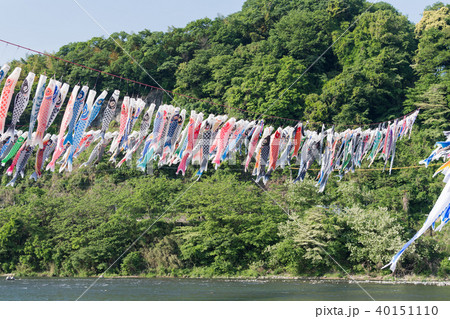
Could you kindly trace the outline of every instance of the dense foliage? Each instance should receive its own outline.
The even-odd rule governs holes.
[[[125,275],[189,275],[193,276],[242,275],[251,276],[285,274],[303,275],[344,274],[337,263],[352,273],[390,274],[379,269],[422,224],[443,186],[440,177],[432,178],[433,168],[396,170],[390,175],[380,171],[357,171],[342,178],[333,177],[323,195],[316,192],[314,170],[304,183],[291,184],[289,168],[277,173],[264,190],[255,184],[239,163],[211,171],[194,184],[189,170],[185,179],[177,176],[171,167],[154,170],[154,176],[143,175],[130,166],[116,169],[104,159],[97,167],[78,169],[72,174],[45,174],[36,182],[25,178],[13,189],[0,186],[0,272],[43,273],[62,276],[99,274],[104,271],[138,238],[137,242],[108,272]],[[391,119],[421,107],[421,113],[410,140],[402,140],[398,145],[395,167],[415,165],[431,152],[434,142],[441,137],[450,117],[450,6],[439,3],[425,9],[423,19],[415,26],[390,5],[381,2],[372,5],[364,0],[289,0],[247,0],[241,11],[226,17],[193,21],[183,28],[174,28],[165,33],[145,30],[135,34],[117,33],[106,39],[100,37],[63,46],[55,55],[92,67],[154,85],[146,73],[115,44],[120,44],[165,89],[218,103],[239,107],[242,112],[174,95],[175,103],[186,108],[247,118],[253,118],[255,112],[310,121],[341,124],[368,123]],[[80,80],[100,89],[120,89],[123,93],[147,95],[149,100],[170,102],[170,97],[148,89],[41,56],[34,55],[11,64],[27,71],[54,73],[73,85]],[[398,273],[449,276],[449,229],[439,233],[429,232],[413,245],[402,258]],[[281,95],[334,40],[335,45],[290,89]],[[360,19],[345,34],[340,36],[356,19]],[[268,123],[276,125],[281,123],[268,118]],[[29,118],[29,108],[22,117]]]

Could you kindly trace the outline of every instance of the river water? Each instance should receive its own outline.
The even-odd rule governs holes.
[[[278,280],[236,280],[214,279],[189,279],[122,278],[118,279],[100,279],[80,300],[151,300],[170,301],[193,300],[257,300],[266,301],[271,300],[324,301],[345,301],[352,300],[368,301],[372,299],[355,283],[332,281]],[[96,280],[91,278],[26,278],[12,281],[0,280],[0,300],[75,300]],[[450,300],[450,286],[438,286],[432,285],[359,283],[376,300],[382,301],[399,300],[407,301],[424,300]]]

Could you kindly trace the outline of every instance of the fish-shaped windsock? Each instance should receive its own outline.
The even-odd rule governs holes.
[[[11,124],[6,132],[2,137],[3,138],[9,137],[14,135],[15,128],[17,123],[19,119],[26,107],[28,103],[31,91],[32,86],[35,78],[35,73],[30,72],[24,80],[22,84],[19,92],[16,96],[14,102],[14,106]]]
[[[141,156],[136,162],[138,165],[138,167],[140,163],[141,165],[149,149],[153,139],[153,133],[150,133],[145,140],[144,147],[142,151],[141,152]],[[145,166],[144,169],[145,171]]]
[[[294,128],[294,134],[292,143],[293,145],[293,153],[291,157],[292,159],[298,157],[298,153],[302,145],[302,141],[304,138],[304,128],[301,122],[299,122]]]
[[[113,139],[119,133],[116,131],[114,132],[108,132],[106,133],[102,144],[101,145],[97,159],[94,163],[97,164],[100,162],[105,152],[106,148]]]
[[[414,124],[417,117],[420,111],[420,109],[417,110],[407,118],[408,123],[406,126],[406,128],[403,134],[406,135],[409,131],[409,139],[411,136],[412,130],[413,124]]]
[[[242,120],[241,120],[236,123],[236,130],[230,136],[230,141],[228,146],[224,153],[222,155],[222,161],[225,160],[226,156],[228,156],[228,153],[235,153],[239,146],[250,123],[250,122]]]
[[[133,147],[141,145],[140,144],[139,137],[139,132],[135,131],[133,131],[128,137],[128,143],[130,147],[128,148],[126,153],[122,160],[116,165],[116,168],[121,167],[125,161],[131,161],[132,157],[133,152],[134,154],[135,148]]]
[[[125,129],[122,141],[122,145],[127,142],[128,138],[128,136],[131,132],[132,124],[133,120],[133,116],[134,110],[136,106],[136,99],[132,97],[131,96],[128,109],[127,120]]]
[[[147,135],[149,130],[154,109],[156,105],[152,103],[146,113],[144,113],[143,119],[141,123],[140,131],[139,132],[139,136],[137,137],[137,141],[133,147],[127,150],[127,152],[123,159],[119,162],[117,166],[119,167],[126,161],[127,161],[131,160],[132,156],[137,150],[144,140]]]
[[[370,160],[368,167],[370,167],[374,161],[379,151],[382,146],[383,134],[379,127],[378,129],[377,127],[375,134],[371,152],[370,153],[369,157],[368,155],[368,160]]]
[[[183,152],[182,154],[180,153],[182,156],[181,160],[178,166],[176,174],[177,174],[181,171],[184,177],[184,175],[187,168],[188,160],[188,159],[193,149],[194,139],[194,132],[196,120],[197,115],[195,111],[191,111],[191,115],[188,126],[187,135],[187,139],[186,148]]]
[[[165,105],[160,105],[156,114],[153,127],[153,131],[151,135],[151,139],[148,138],[145,144],[143,152],[141,158],[137,167],[143,171],[145,171],[147,164],[153,157],[154,152],[158,141],[158,137],[160,136],[165,125],[166,117],[167,113],[165,109]]]
[[[180,108],[176,107],[178,108],[175,108],[174,113],[169,121],[168,125],[167,132],[165,139],[163,143],[163,148],[160,162],[162,162],[164,155],[168,154],[170,153],[173,142],[174,135],[176,131],[179,126],[179,124],[182,120],[181,116],[180,115]]]
[[[68,92],[69,88],[69,84],[66,83],[65,82],[57,93],[57,97],[56,102],[49,117],[48,122],[46,126],[46,130],[51,126],[60,110],[62,105],[64,102]]]
[[[281,167],[283,169],[285,168],[286,164],[290,166],[289,157],[291,149],[293,146],[293,142],[295,134],[295,131],[293,127],[288,127],[283,130],[282,136],[283,146],[280,145],[280,152],[281,154],[279,159],[277,162],[277,166]]]
[[[88,128],[95,119],[100,111],[101,108],[108,92],[105,89],[97,98],[93,106],[88,122],[87,126]]]
[[[193,148],[187,163],[188,164],[191,162],[198,161],[196,162],[200,163],[200,152],[199,137],[202,130],[204,126],[203,115],[204,114],[200,112],[197,116],[196,122],[194,126],[194,135]]]
[[[14,168],[15,168],[20,157],[22,151],[26,146],[26,144],[23,144],[19,149],[15,156],[14,156],[13,160],[11,164],[6,171],[7,176],[11,176],[13,174]]]
[[[128,132],[126,133],[129,135],[137,122],[137,120],[145,107],[145,102],[141,99],[140,98],[135,101],[134,106],[132,110],[132,113],[131,118],[129,122],[130,123]]]
[[[373,142],[374,138],[373,131],[369,129],[363,132],[363,145],[361,155],[359,159],[360,163],[361,163],[363,159],[367,156],[370,149],[372,145],[370,144]]]
[[[44,98],[40,107],[38,115],[38,125],[37,129],[36,134],[33,141],[33,146],[37,145],[41,148],[43,148],[43,140],[45,131],[51,111],[51,105],[52,107],[54,93],[56,86],[56,81],[53,79],[51,79],[45,91]]]
[[[4,64],[0,70],[0,86],[2,82],[6,76],[6,75],[9,71],[10,70],[10,66],[8,64]]]
[[[176,141],[173,149],[171,158],[169,161],[169,165],[177,164],[181,160],[182,154],[181,154],[183,149],[185,148],[185,143],[187,146],[187,134],[189,125],[186,125],[184,129],[181,131],[179,136]]]
[[[225,150],[226,146],[228,143],[229,137],[235,124],[236,120],[235,118],[230,118],[224,125],[220,131],[219,134],[219,138],[217,148],[217,152],[215,157],[212,163],[215,164],[215,168],[216,170],[221,163],[220,159],[224,150]]]
[[[243,144],[245,148],[245,153],[248,154],[250,143],[251,140],[253,136],[254,131],[257,129],[257,123],[256,123],[248,130],[249,131],[245,133],[246,137],[245,136],[244,140],[242,144]]]
[[[380,157],[381,158],[385,159],[385,161],[387,161],[388,155],[387,156],[389,145],[389,143],[392,138],[392,132],[391,122],[388,122],[388,126],[386,132],[384,143]]]
[[[101,147],[102,141],[99,141],[96,146],[95,146],[88,159],[88,160],[80,165],[80,168],[87,166],[88,166],[92,165],[94,161],[98,158],[99,152]]]
[[[261,134],[263,131],[264,123],[262,119],[261,121],[256,127],[256,128],[253,133],[250,140],[249,145],[247,157],[245,165],[245,172],[247,172],[248,168],[249,165],[255,151],[258,144],[259,138]]]
[[[321,165],[323,152],[323,141],[326,133],[325,132],[325,126],[323,123],[322,126],[320,135],[320,139],[319,156],[319,165]]]
[[[358,138],[357,143],[355,148],[354,157],[353,162],[354,160],[354,166],[357,167],[361,167],[361,162],[363,158],[365,149],[370,137],[370,132],[366,130],[366,131],[360,133],[360,135]]]
[[[211,146],[209,152],[211,156],[215,155],[215,154],[219,139],[219,133],[223,124],[227,121],[228,117],[227,115],[223,115],[221,116],[217,116],[214,125],[212,129],[212,138],[211,136],[212,141]]]
[[[310,134],[309,137],[307,132],[306,139],[302,146],[300,157],[300,165],[296,179],[295,178],[294,183],[304,180],[306,173],[309,168],[314,161],[319,158],[319,154],[320,141],[317,133],[313,132],[315,134]]]
[[[155,158],[157,157],[161,158],[164,148],[164,144],[169,131],[169,128],[172,126],[173,129],[175,129],[179,115],[179,108],[175,109],[172,105],[167,105],[166,108],[166,112],[163,130],[157,140],[157,142],[155,148]],[[175,116],[174,113],[178,113]],[[174,119],[174,115],[176,119],[175,121]]]
[[[68,128],[68,132],[63,143],[63,145],[65,145],[69,142],[72,146],[73,144],[73,134],[75,126],[78,120],[80,114],[83,109],[83,107],[85,104],[86,97],[88,93],[89,87],[87,86],[83,86],[80,91],[79,91],[74,103],[72,110],[72,115],[70,119]]]
[[[47,160],[49,158],[53,155],[52,154],[56,148],[56,143],[58,138],[57,135],[52,135],[45,149],[43,157],[43,161],[41,167],[41,171],[43,170],[44,164]]]
[[[243,144],[245,147],[246,143],[248,146],[247,142],[253,133],[254,129],[255,129],[256,121],[251,121],[253,122],[250,122],[243,133],[242,137],[236,142],[235,149],[240,151]]]
[[[448,214],[450,202],[450,183],[446,183],[446,184],[443,190],[432,209],[422,227],[400,250],[397,254],[395,254],[389,263],[381,268],[383,269],[389,266],[391,271],[394,272],[396,268],[396,265],[399,259],[406,249],[417,239],[422,235],[423,235],[428,228],[433,226],[436,221],[443,215]]]
[[[109,127],[110,123],[112,120],[114,116],[120,92],[119,90],[115,90],[110,98],[103,114],[103,117],[101,131],[100,135],[103,140],[104,136]]]
[[[344,147],[345,149],[347,139],[348,131],[347,131],[340,133],[335,147],[334,160],[334,166],[337,170],[339,168],[341,164],[340,163],[342,159],[344,152]],[[307,138],[304,144],[309,141],[309,136],[307,136]]]
[[[107,132],[103,137],[97,144],[92,151],[87,161],[83,163],[80,167],[90,166],[95,163],[99,161],[102,153],[111,139],[112,139],[112,134],[111,132]]]
[[[256,177],[255,182],[259,182],[265,175],[265,169],[268,163],[269,156],[270,152],[270,144],[271,134],[273,130],[273,127],[266,127],[261,138],[256,151],[256,162],[255,167],[253,173]]]
[[[1,164],[3,166],[12,158],[14,157],[25,141],[28,135],[28,132],[25,132],[20,135],[14,145],[6,156],[2,159]]]
[[[1,146],[0,153],[0,160],[4,158],[9,152],[12,148],[16,141],[18,137],[17,135],[13,135],[6,140],[5,139],[2,148]]]
[[[179,140],[180,139],[186,117],[186,111],[187,110],[183,109],[180,114],[177,127],[173,135],[171,142],[170,151],[168,155],[168,159],[172,156],[174,152],[177,147],[177,143]]]
[[[205,121],[205,123],[200,141],[201,153],[201,157],[200,168],[196,175],[198,176],[198,179],[202,176],[203,172],[207,171],[208,162],[209,158],[209,153],[211,141],[212,134],[212,130],[214,123],[215,119],[213,114],[210,114],[208,118]]]
[[[38,114],[44,97],[46,86],[47,76],[43,75],[40,75],[35,94],[33,101],[33,103],[31,112],[30,116],[28,134],[27,145],[31,145],[33,142],[32,136],[36,120],[37,120]]]
[[[5,145],[9,140],[10,139],[2,140],[4,139],[0,139],[0,149],[4,147],[2,146],[6,146]],[[0,153],[1,155],[1,150]]]
[[[67,161],[67,169],[72,172],[73,156],[82,138],[88,123],[88,120],[93,107],[94,99],[97,91],[90,90],[81,114],[80,118],[77,123],[75,129],[73,139],[73,143],[70,147],[70,152]]]
[[[64,144],[63,146],[65,132],[70,120],[71,120],[73,113],[73,108],[80,88],[77,84],[73,89],[64,113],[60,128],[58,137],[52,159],[48,165],[47,164],[46,170],[50,170],[53,172],[56,161],[60,157],[64,150]]]
[[[144,113],[143,120],[142,120],[140,129],[139,136],[140,139],[144,139],[147,135],[149,131],[154,111],[156,105],[153,102],[149,107],[146,113]]]
[[[202,126],[203,120],[203,113],[201,112],[197,114],[196,122],[194,128],[194,142],[193,149],[197,143],[197,140]]]
[[[393,163],[395,156],[396,145],[398,138],[398,131],[399,127],[398,124],[398,120],[395,120],[392,139],[391,146],[389,150],[388,158],[388,160],[390,155],[390,162],[389,175],[391,175],[393,164]]]
[[[194,144],[195,145],[191,155],[190,158],[190,163],[197,165],[197,164],[200,165],[201,161],[201,156],[202,152],[201,145],[201,139],[202,133],[204,129],[205,123],[205,121],[203,121],[199,130],[199,134]]]
[[[203,116],[204,116],[202,112],[199,112],[196,117],[196,121],[194,125],[193,145],[191,156],[191,160],[190,158],[191,161],[193,157],[198,150],[199,148],[197,147],[198,143],[199,136],[201,131],[203,127]]]
[[[43,166],[44,162],[44,155],[45,151],[49,145],[50,143],[50,146],[52,142],[50,138],[51,136],[52,135],[48,134],[44,137],[43,142],[43,147],[38,150],[36,156],[35,166],[35,170],[30,177],[30,179],[35,179],[33,180],[37,181],[37,179],[41,177],[41,170]]]
[[[352,158],[353,138],[353,131],[352,131],[347,135],[347,139],[344,142],[344,148],[342,158],[342,164],[339,171],[339,176],[342,177],[344,173],[348,171],[347,167],[348,167],[350,163]]]
[[[52,103],[49,110],[48,119],[50,119],[51,114],[57,103],[59,98],[60,91],[62,87],[62,83],[60,81],[56,80],[55,81],[55,89],[53,95]]]
[[[12,97],[14,93],[14,89],[16,85],[20,75],[21,71],[21,67],[16,67],[11,74],[7,79],[1,93],[0,100],[0,135],[3,135],[5,126],[5,121]]]
[[[282,129],[280,126],[272,135],[270,141],[270,147],[269,158],[268,169],[265,175],[263,180],[264,184],[266,184],[273,171],[275,170],[278,158]]]
[[[9,137],[8,139],[3,140],[2,138],[0,141],[0,157],[2,153],[3,151],[1,150],[4,150],[6,148],[10,141]]]
[[[34,147],[29,145],[23,145],[25,146],[21,152],[18,158],[16,170],[14,175],[12,179],[6,186],[10,186],[14,187],[15,183],[17,180],[18,176],[23,174],[24,169],[34,149]]]
[[[449,174],[448,174],[450,170],[450,160],[449,160],[446,162],[437,169],[433,175],[434,178],[437,174],[442,173],[447,177],[444,178],[444,182],[448,182],[447,181]]]
[[[445,132],[443,133],[447,136],[446,141],[440,141],[435,143],[436,149],[434,149],[430,155],[425,159],[419,162],[419,164],[424,164],[427,168],[431,161],[439,160],[442,156],[445,159],[449,158],[450,152],[450,136]],[[449,166],[450,166],[449,162],[448,162],[444,164],[434,173],[433,177],[439,173],[440,172],[441,172],[446,175],[447,175],[447,171]],[[446,182],[445,178],[443,182]]]
[[[119,144],[119,147],[116,149],[116,153],[121,151],[122,149],[126,149],[128,145],[128,138],[131,133],[132,129],[133,121],[134,114],[137,103],[137,102],[135,98],[131,97],[128,109],[127,119],[124,133],[122,139]]]
[[[230,150],[235,147],[236,140],[237,140],[242,131],[243,133],[245,121],[244,120],[240,120],[236,122],[235,123],[228,138],[225,148],[220,156],[220,162],[222,163],[234,152]]]
[[[64,152],[60,157],[59,161],[55,164],[61,165],[60,169],[59,167],[59,172],[61,173],[66,170],[67,164],[67,160],[69,156],[71,149],[71,145],[66,145],[65,148]]]
[[[333,168],[333,152],[335,144],[334,127],[333,127],[327,131],[326,138],[325,149],[323,154],[322,161],[321,169],[319,175],[319,179],[317,185],[319,188],[318,192],[323,192]]]
[[[125,132],[126,126],[128,119],[130,102],[130,98],[129,96],[125,96],[122,103],[120,119],[119,134],[114,140],[110,148],[110,153],[114,153],[116,149],[120,144]]]
[[[91,131],[87,132],[86,132],[81,140],[77,149],[73,156],[73,158],[77,158],[81,153],[89,147],[91,143],[94,139],[94,136],[95,132]]]

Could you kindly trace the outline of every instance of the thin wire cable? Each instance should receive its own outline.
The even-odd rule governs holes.
[[[142,171],[135,169],[133,165],[124,165],[120,167],[102,168],[100,172],[111,171],[116,171],[123,168],[130,168],[138,172]],[[357,168],[353,173],[357,172],[372,171],[382,171],[387,169],[381,168]],[[418,166],[393,167],[392,170],[401,170],[408,169],[423,168],[427,168],[427,167],[418,165]],[[177,170],[177,167],[173,166],[163,166],[158,169],[161,170]],[[243,171],[243,168],[231,168],[227,167],[225,171]],[[89,165],[79,169],[86,170],[93,170],[95,165]],[[435,163],[427,165],[428,167],[432,166],[439,166],[444,164],[442,163]],[[298,170],[300,167],[287,167],[284,169]],[[316,168],[309,168],[308,171],[319,171],[322,169]],[[337,171],[337,169],[333,171]]]
[[[198,180],[194,180],[186,190],[174,200],[170,206],[153,222],[150,226],[141,233],[133,243],[129,245],[127,249],[105,270],[79,297],[74,301],[79,301],[102,277],[103,279],[103,275],[119,261],[139,240],[141,238],[150,230],[152,226],[156,224],[156,222],[160,220],[172,207],[197,181]]]
[[[158,86],[158,87],[166,93],[171,99],[172,100],[174,99],[173,96],[168,93],[168,91],[163,88],[154,78],[154,77],[149,74],[146,69],[142,67],[140,63],[134,58],[132,57],[130,53],[121,46],[118,41],[111,37],[111,34],[93,17],[77,0],[73,0],[80,9],[99,27],[108,35],[108,38],[111,38],[119,48],[121,48],[123,52],[127,54],[131,60],[143,70]]]
[[[37,54],[42,55],[63,61],[79,67],[87,69],[117,78],[121,80],[132,82],[152,89],[161,90],[168,92],[172,94],[206,103],[226,108],[231,108],[243,112],[250,113],[258,115],[260,113],[239,108],[199,98],[161,88],[137,81],[104,71],[89,67],[82,64],[64,59],[60,57],[26,47],[6,40],[0,39],[0,43],[1,42],[15,46],[17,46],[21,48]],[[288,121],[298,121],[298,120],[269,115],[269,117],[280,119]]]
[[[211,101],[176,92],[168,90],[161,89],[161,88],[137,81],[104,71],[92,68],[79,63],[64,59],[60,57],[26,47],[15,43],[0,39],[0,42],[11,45],[16,46],[34,53],[63,61],[64,62],[83,68],[117,78],[121,81],[128,81],[146,87],[153,89],[166,91],[172,94],[217,106],[233,109],[241,112],[246,113],[257,115],[264,114],[254,111],[243,109],[236,107]],[[380,122],[369,123],[353,124],[338,124],[339,126],[350,127],[365,126],[369,126],[381,124],[390,121],[395,121],[396,119],[400,119],[413,113],[419,109],[418,109],[394,119],[384,121]],[[275,119],[287,121],[298,122],[298,119],[294,119],[265,114],[266,115],[263,116],[269,117]],[[307,121],[309,125],[322,125],[331,126],[336,124],[330,123],[325,123]],[[80,79],[78,82],[82,81]],[[37,59],[35,63],[37,63]]]
[[[359,168],[354,170],[356,171],[354,172],[361,171],[384,171],[388,169],[384,168]],[[416,165],[418,166],[413,166],[397,167],[393,167],[392,170],[412,169],[413,168],[427,168],[426,166]],[[443,163],[435,163],[433,164],[429,164],[428,167],[431,166],[443,165],[441,164]],[[314,171],[320,171],[320,169],[315,168],[311,168],[307,170]],[[297,170],[300,168],[298,167],[291,167],[291,169]],[[340,169],[338,169],[333,170],[336,171]]]
[[[376,301],[369,292],[365,289],[340,265],[340,263],[335,260],[322,246],[318,245],[316,246],[320,248],[325,252],[325,254],[329,257],[346,273],[349,278],[355,282],[358,286],[362,290],[373,300],[371,301]],[[259,183],[257,183],[255,179],[252,179],[258,187],[262,189],[271,199],[276,205],[280,207],[285,214],[289,217],[290,217],[290,215],[288,211],[276,201],[274,200],[267,190],[262,187]]]
[[[377,0],[376,2],[372,3],[356,20],[350,24],[348,28],[335,40],[318,58],[314,61],[312,63],[288,88],[284,90],[277,100],[274,101],[265,111],[259,118],[258,120],[260,119],[279,101],[290,88],[294,85],[312,68],[329,50],[341,39],[343,35],[347,33],[352,26],[357,23],[360,19],[367,11],[371,9],[374,4],[378,2]]]

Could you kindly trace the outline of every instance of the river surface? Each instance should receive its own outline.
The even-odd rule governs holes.
[[[236,280],[214,279],[189,279],[121,278],[119,279],[101,279],[79,300],[156,300],[163,301],[200,300],[228,300],[232,301],[245,300],[255,300],[266,301],[273,300],[322,301],[371,300],[367,294],[355,283],[332,281],[278,280]],[[12,281],[0,280],[0,300],[18,301],[23,300],[75,300],[96,280],[91,278],[25,278]],[[421,300],[450,300],[450,286],[438,286],[432,285],[359,283],[375,300],[385,301],[396,300],[410,301]]]

